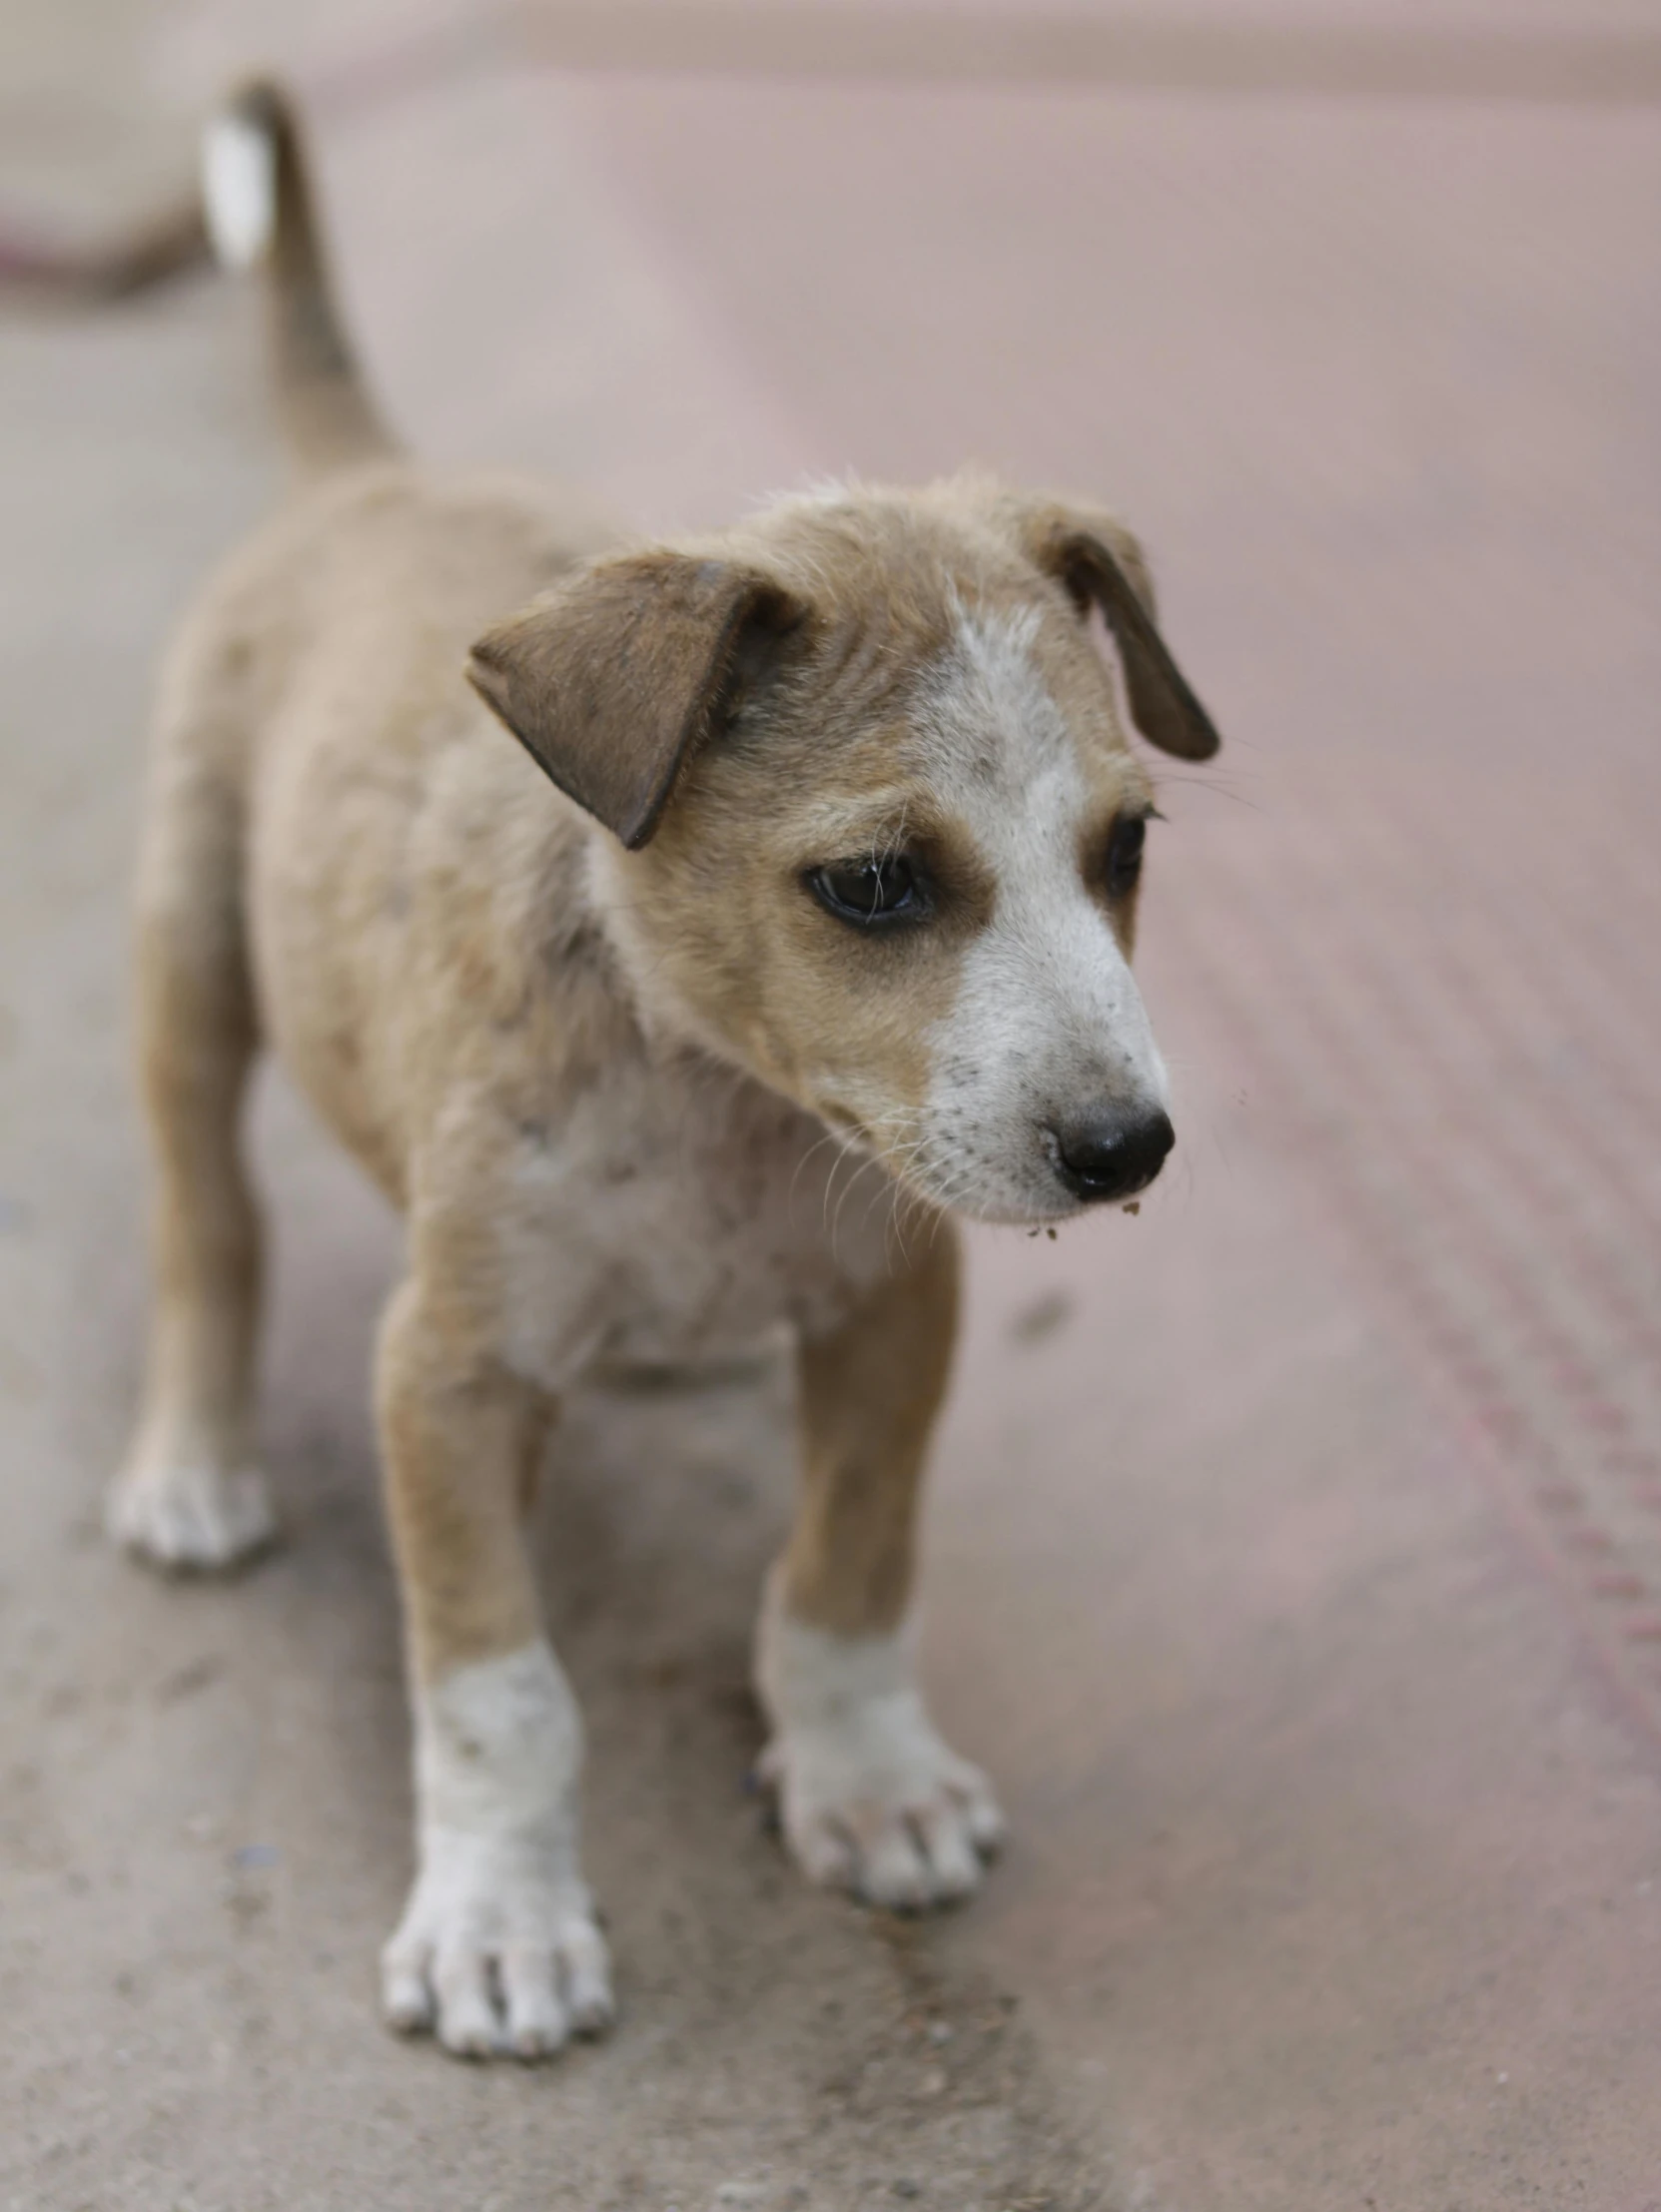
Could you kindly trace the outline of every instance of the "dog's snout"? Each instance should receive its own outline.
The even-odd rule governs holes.
[[[1131,1198],[1154,1181],[1176,1140],[1170,1117],[1162,1110],[1129,1114],[1122,1109],[1099,1109],[1060,1122],[1052,1129],[1057,1175],[1074,1196],[1089,1201]]]

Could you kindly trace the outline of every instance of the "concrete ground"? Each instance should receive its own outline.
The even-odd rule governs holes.
[[[1154,544],[1176,648],[1227,733],[1216,771],[1169,773],[1144,927],[1146,988],[1179,1077],[1181,1154],[1138,1219],[975,1243],[971,1322],[930,1519],[928,1664],[950,1730],[1000,1778],[1017,1836],[981,1901],[939,1924],[885,1923],[798,1884],[747,1800],[746,1613],[788,1495],[779,1378],[579,1408],[559,1447],[543,1543],[554,1623],[591,1721],[591,1859],[618,1955],[623,2018],[612,2040],[538,2072],[464,2069],[378,2029],[372,1963],[408,1876],[408,1790],[394,1612],[365,1402],[367,1344],[397,1235],[277,1081],[259,1099],[257,1141],[279,1239],[266,1443],[285,1498],[284,1550],[230,1587],[162,1586],[109,1555],[97,1508],[131,1408],[143,1310],[140,1159],[126,1068],[123,908],[149,666],[192,581],[269,497],[273,470],[239,302],[211,284],[93,319],[0,314],[0,2205],[61,2208],[950,2207],[1189,2212],[1654,2212],[1661,2203],[1661,758],[1656,748],[1661,12],[1650,2],[1309,0],[1325,63],[1301,77],[1221,0],[1138,20],[1158,63],[1117,84],[1111,36],[1044,64],[1042,10],[908,18],[809,0],[753,14],[657,0],[707,37],[718,71],[560,73],[560,56],[651,31],[651,11],[19,0],[0,20],[0,207],[94,228],[176,174],[190,103],[243,58],[284,60],[312,91],[353,311],[394,413],[423,450],[556,467],[650,524],[704,521],[810,470],[917,476],[971,457],[1120,503]],[[1434,96],[1448,32],[1461,33],[1465,93]]]

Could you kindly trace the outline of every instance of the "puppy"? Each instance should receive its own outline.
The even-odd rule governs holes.
[[[399,456],[362,388],[330,299],[294,119],[279,92],[255,86],[209,131],[207,215],[226,258],[265,267],[279,402],[308,481],[207,588],[161,680],[137,909],[142,1084],[157,1166],[155,1320],[141,1422],[109,1507],[119,1541],[168,1568],[221,1568],[269,1538],[273,1512],[253,1455],[249,1388],[260,1290],[260,1227],[238,1142],[250,1063],[265,1042],[408,1221],[408,1270],[381,1323],[374,1391],[415,1711],[417,1876],[382,1961],[386,2016],[460,2053],[540,2055],[611,2017],[609,1963],[578,1853],[581,1721],[544,1629],[521,1530],[562,1393],[596,1370],[726,1357],[788,1326],[799,1363],[800,1503],[762,1603],[755,1662],[785,1838],[807,1875],[899,1908],[969,1893],[1002,1827],[989,1782],[940,1738],[916,1685],[911,1624],[919,1481],[951,1361],[960,1269],[953,1215],[1037,1225],[1142,1191],[1173,1144],[1166,1074],[1129,966],[1151,788],[1091,621],[1105,616],[1136,730],[1167,752],[1204,759],[1218,738],[1160,640],[1142,552],[1108,515],[967,476],[911,492],[850,486],[786,500],[716,535],[663,544],[621,540],[558,492],[504,481],[436,480]]]

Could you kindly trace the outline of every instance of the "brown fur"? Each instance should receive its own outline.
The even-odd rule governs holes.
[[[932,1427],[945,1393],[957,1324],[960,1264],[956,1231],[941,1222],[906,1263],[881,1282],[834,1333],[803,1345],[800,1367],[802,1495],[784,1562],[784,1599],[794,1617],[846,1638],[893,1631],[904,1618],[911,1597],[920,1481]]]
[[[730,564],[655,551],[610,562],[493,629],[473,645],[468,673],[475,687],[556,784],[632,851],[653,836],[682,768],[735,708],[748,645],[787,628],[798,612],[769,577]]]

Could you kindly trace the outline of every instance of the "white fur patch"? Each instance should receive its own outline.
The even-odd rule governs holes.
[[[784,1612],[775,1573],[758,1630],[757,1685],[776,1730],[760,1769],[778,1791],[786,1840],[805,1872],[820,1884],[846,1888],[890,1908],[916,1908],[965,1896],[980,1882],[983,1855],[995,1848],[1003,1834],[1003,1820],[987,1777],[948,1748],[928,1717],[914,1677],[910,1636],[904,1633],[845,1639],[793,1620]]]
[[[188,1571],[209,1571],[227,1568],[266,1546],[276,1533],[276,1520],[263,1474],[254,1466],[220,1463],[199,1442],[181,1443],[166,1425],[141,1434],[131,1460],[111,1487],[104,1514],[109,1535],[126,1549],[163,1567]]]
[[[246,270],[255,266],[270,249],[275,233],[277,206],[276,154],[268,132],[234,112],[213,118],[205,129],[202,142],[202,184],[206,223],[216,257],[227,270]]]
[[[946,804],[965,822],[996,877],[995,915],[965,957],[957,1000],[932,1038],[934,1078],[924,1109],[920,1164],[939,1200],[993,1219],[1033,1220],[1070,1213],[1074,1204],[1055,1176],[1044,1133],[1060,1120],[1112,1101],[1133,1111],[1169,1108],[1169,1083],[1137,985],[1107,917],[1083,881],[1079,849],[1090,795],[1070,730],[1032,656],[1039,614],[1028,608],[1010,616],[961,615],[955,640],[933,673],[921,710],[922,727],[937,737],[932,779]]]
[[[551,1139],[520,1141],[491,1228],[502,1314],[498,1347],[510,1369],[558,1393],[589,1368],[714,1363],[752,1356],[774,1344],[781,1322],[823,1335],[865,1287],[883,1279],[892,1262],[895,1193],[879,1169],[850,1156],[809,1114],[715,1064],[667,1051],[656,1059],[618,1059],[604,1083],[570,1104]]]
[[[402,1922],[383,1953],[384,2006],[391,2024],[405,2030],[432,2027],[446,2048],[471,2057],[507,2051],[530,2058],[557,2050],[571,2032],[595,2031],[611,2017],[609,1961],[578,1859],[578,1782],[582,1753],[581,1718],[549,1645],[539,1640],[506,1657],[463,1667],[417,1695],[415,1739],[419,1871]]]

